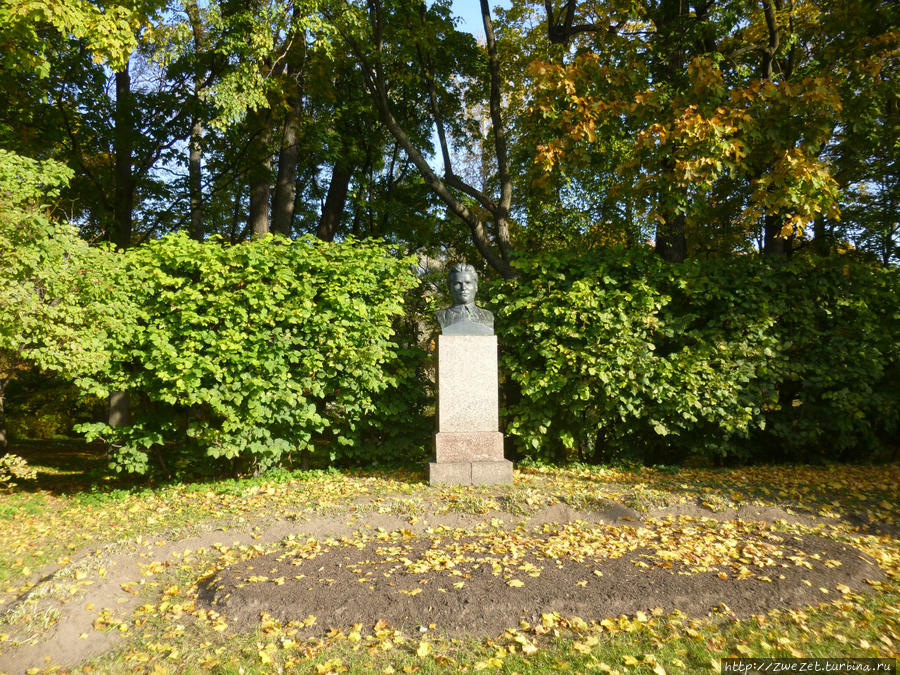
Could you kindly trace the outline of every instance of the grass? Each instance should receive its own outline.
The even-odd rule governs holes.
[[[362,523],[370,512],[415,520],[430,512],[484,515],[500,510],[522,518],[560,502],[579,510],[601,512],[616,504],[646,512],[686,503],[716,514],[748,504],[779,507],[816,518],[815,525],[778,524],[788,532],[807,532],[855,543],[876,559],[889,578],[870,593],[832,593],[827,604],[734,620],[726,613],[703,620],[659,612],[592,622],[545,613],[537,625],[511,626],[505,633],[486,640],[443,639],[437,627],[401,635],[388,626],[349,626],[308,637],[294,625],[263,620],[255,629],[233,635],[223,630],[219,617],[198,614],[192,598],[199,579],[224,564],[279,548],[279,544],[213,547],[179,554],[171,564],[137,579],[138,608],[121,617],[98,606],[93,630],[120,632],[124,640],[86,666],[95,672],[264,673],[287,671],[318,673],[420,673],[470,671],[541,673],[550,671],[634,673],[716,672],[722,656],[898,656],[900,637],[900,466],[753,467],[731,470],[575,466],[567,469],[533,466],[517,471],[515,486],[487,486],[468,489],[426,486],[422,471],[282,471],[255,478],[139,486],[97,474],[98,454],[77,446],[71,456],[52,461],[52,455],[38,453],[29,459],[39,472],[38,479],[0,497],[0,601],[13,608],[0,620],[0,653],[14,641],[33,644],[47,638],[68,601],[85,603],[104,556],[80,557],[79,551],[122,551],[153,538],[176,539],[188,533],[253,525],[281,518],[352,514]],[[51,582],[39,582],[40,573],[55,571]]]

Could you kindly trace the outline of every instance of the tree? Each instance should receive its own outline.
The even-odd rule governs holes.
[[[502,108],[500,63],[488,0],[480,2],[486,41],[482,49],[476,49],[473,38],[454,30],[447,2],[437,2],[429,7],[423,4],[386,4],[378,0],[371,0],[364,4],[346,0],[327,16],[358,62],[380,119],[421,175],[427,186],[468,229],[473,243],[488,265],[506,278],[516,274],[510,264],[513,248],[510,232],[512,200],[512,182],[510,174],[506,131]],[[462,144],[471,140],[471,132],[465,129],[463,99],[476,91],[480,92],[489,112],[497,182],[495,195],[471,185],[454,172],[450,148],[454,141]],[[436,128],[443,168],[442,177],[429,160],[430,140],[412,132],[421,128],[422,120],[415,117],[418,111],[426,111],[427,128]]]
[[[872,79],[859,64],[843,56],[855,50],[872,51],[879,41],[882,55],[896,38],[881,25],[879,38],[866,20],[863,30],[846,31],[849,16],[883,14],[888,11],[863,0],[837,2],[840,21],[832,22],[834,2],[827,8],[811,0],[792,2],[727,0],[681,3],[647,1],[636,3],[566,3],[560,10],[547,3],[550,37],[572,43],[562,63],[537,63],[537,110],[554,129],[540,156],[546,171],[564,170],[584,157],[615,150],[625,138],[631,148],[616,165],[616,176],[641,205],[646,220],[657,223],[657,250],[665,257],[678,260],[682,225],[687,236],[688,254],[706,249],[703,237],[721,238],[727,251],[749,246],[759,233],[759,248],[786,255],[799,244],[809,225],[820,218],[835,219],[839,211],[839,186],[830,157],[841,138],[843,104],[849,97],[840,87],[850,71],[863,92]],[[849,34],[841,52],[832,48],[836,37]]]

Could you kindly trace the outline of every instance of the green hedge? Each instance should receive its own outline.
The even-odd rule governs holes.
[[[584,254],[548,255],[519,262],[520,280],[495,284],[490,294],[501,342],[501,371],[507,375],[505,423],[521,454],[558,461],[574,458],[598,462],[627,457],[651,463],[678,463],[694,453],[708,460],[792,460],[863,458],[879,450],[897,428],[900,399],[898,352],[900,289],[897,270],[879,268],[846,258],[800,259],[780,266],[752,256],[669,265],[645,250],[605,250]]]
[[[272,237],[231,247],[215,240],[199,243],[179,233],[128,251],[131,323],[115,338],[121,354],[108,372],[98,374],[96,385],[131,393],[132,423],[114,429],[104,424],[81,425],[89,437],[101,437],[111,442],[115,469],[144,474],[154,459],[168,472],[229,468],[239,472],[266,470],[304,451],[327,452],[329,461],[358,451],[374,416],[386,423],[385,402],[409,376],[410,355],[398,364],[393,325],[404,312],[404,295],[418,284],[410,260],[395,255],[382,245],[354,240],[330,245],[308,237],[294,242]]]

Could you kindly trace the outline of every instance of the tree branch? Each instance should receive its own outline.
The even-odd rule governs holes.
[[[509,168],[506,136],[501,114],[500,71],[488,0],[480,0],[482,16],[489,62],[490,88],[489,104],[501,192],[499,205],[494,212],[498,242],[503,258],[508,260],[512,254],[509,231],[509,214],[512,197],[512,185]]]
[[[449,184],[438,176],[392,114],[380,58],[372,62],[355,38],[346,32],[340,31],[360,62],[365,85],[373,99],[381,120],[422,176],[425,182],[447,207],[465,223],[470,230],[474,244],[486,261],[505,278],[512,278],[517,275],[505,258],[495,252],[485,231],[481,218],[463,202],[454,195]],[[369,0],[368,5],[376,52],[380,55],[383,50],[379,0]],[[458,181],[457,186],[466,184]]]
[[[560,23],[560,16],[554,16],[553,5],[553,0],[543,0],[547,16],[548,36],[551,43],[567,45],[574,35],[585,32],[600,32],[607,31],[614,32],[618,29],[618,25],[614,28],[598,24],[588,23],[573,25],[575,12],[576,0],[567,0],[564,17]]]
[[[761,66],[761,79],[772,80],[773,68],[774,57],[779,47],[780,42],[780,38],[774,9],[770,0],[761,0],[762,4],[769,36],[768,44],[763,50],[763,54]]]

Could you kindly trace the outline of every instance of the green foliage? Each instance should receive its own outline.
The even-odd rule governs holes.
[[[121,321],[117,279],[121,269],[121,259],[104,249],[92,248],[80,238],[74,226],[49,219],[40,200],[53,198],[71,175],[71,170],[53,161],[39,162],[0,150],[0,257],[4,262],[0,269],[0,353],[0,375],[9,376],[23,359],[43,369],[60,372],[71,378],[80,378],[106,368],[109,359],[110,333],[116,331]]]
[[[229,247],[215,240],[202,243],[174,234],[128,252],[130,299],[138,314],[132,335],[120,341],[126,351],[110,370],[98,375],[96,384],[132,393],[133,423],[113,428],[103,424],[81,426],[90,439],[100,435],[113,444],[113,464],[118,471],[148,472],[152,454],[166,471],[229,466],[237,472],[266,470],[297,453],[324,446],[334,460],[347,448],[359,444],[364,419],[385,403],[378,396],[401,380],[393,362],[398,350],[393,339],[393,320],[403,312],[404,293],[417,284],[410,261],[391,254],[382,244],[350,240],[330,245],[307,237],[294,242],[272,237]]]
[[[815,457],[857,458],[879,448],[882,440],[897,427],[900,395],[897,383],[898,277],[896,270],[873,268],[848,259],[802,260],[778,267],[752,256],[668,265],[644,250],[605,250],[578,255],[557,253],[520,262],[521,280],[499,285],[493,298],[502,343],[501,367],[520,391],[507,403],[507,430],[533,458],[562,460],[576,457],[600,462],[633,455],[649,463],[678,463],[694,452],[712,460],[727,457],[782,460]]]
[[[112,68],[122,68],[128,55],[137,45],[135,33],[155,9],[158,2],[136,2],[100,5],[81,0],[68,0],[64,2],[47,2],[43,0],[1,1],[0,5],[0,40],[6,45],[15,45],[12,49],[6,48],[0,63],[0,70],[33,71],[44,78],[48,75],[50,67],[47,56],[47,28],[50,27],[62,35],[83,41],[97,62],[105,62]]]

